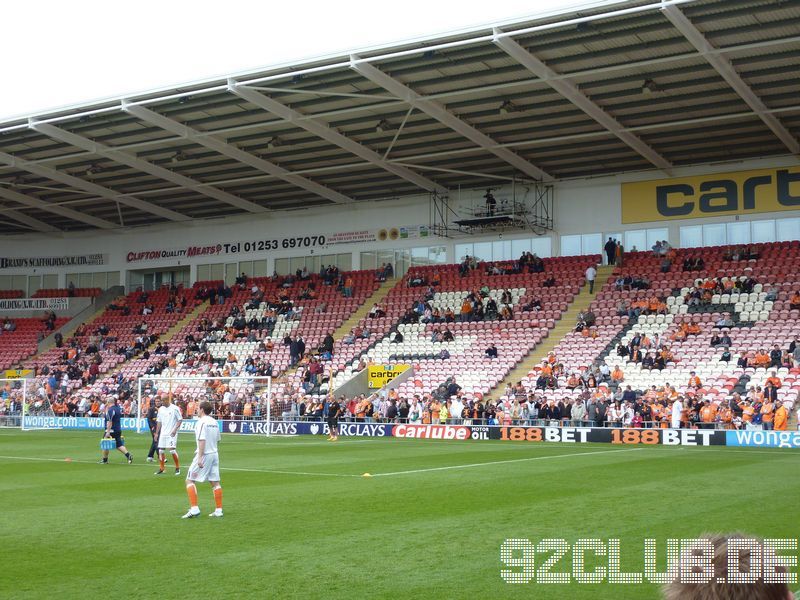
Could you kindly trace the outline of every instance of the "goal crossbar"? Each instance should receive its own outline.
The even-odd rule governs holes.
[[[137,432],[141,433],[146,427],[146,414],[151,402],[158,398],[170,397],[172,402],[177,402],[186,419],[196,417],[197,405],[202,400],[212,401],[216,418],[242,419],[243,415],[230,411],[249,402],[252,410],[258,412],[261,417],[266,419],[268,433],[271,417],[272,377],[244,375],[232,376],[206,376],[192,375],[178,376],[144,375],[137,378]]]

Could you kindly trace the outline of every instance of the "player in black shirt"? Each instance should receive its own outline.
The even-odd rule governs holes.
[[[154,456],[158,450],[158,439],[156,435],[157,423],[157,417],[158,409],[161,405],[161,401],[160,397],[156,397],[148,410],[146,416],[152,439],[151,446],[147,458],[147,462],[153,462]]]
[[[125,455],[129,464],[133,463],[133,457],[125,446],[122,438],[121,423],[122,411],[118,404],[118,399],[115,395],[112,399],[106,411],[105,419],[106,419],[105,437],[114,439],[116,443],[116,449]],[[101,464],[108,464],[109,450],[103,450]]]
[[[341,413],[341,405],[332,395],[331,397],[328,406],[327,420],[329,429],[329,441],[338,441],[338,420]]]

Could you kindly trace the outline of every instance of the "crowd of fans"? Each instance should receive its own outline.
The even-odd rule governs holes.
[[[268,408],[265,390],[231,390],[224,380],[208,382],[204,396],[216,404],[217,414],[224,418],[259,419],[269,411],[274,418],[320,420],[326,417],[326,395],[335,349],[333,334],[329,332],[317,348],[307,348],[302,336],[288,335],[274,342],[273,335],[280,317],[288,322],[300,317],[297,301],[316,298],[318,284],[334,286],[345,298],[353,295],[353,281],[333,266],[323,267],[316,279],[304,268],[289,276],[272,275],[271,292],[242,273],[233,287],[251,292],[243,306],[232,303],[226,318],[200,320],[196,330],[185,336],[181,350],[174,350],[149,333],[146,320],[134,328],[132,342],[120,345],[117,334],[103,324],[93,330],[82,324],[69,340],[56,339],[56,346],[64,350],[58,361],[37,373],[39,383],[30,399],[32,409],[49,399],[56,415],[101,416],[106,398],[118,397],[124,416],[138,414],[135,381],[119,375],[95,394],[70,393],[68,381],[80,380],[83,387],[97,381],[103,350],[112,350],[128,359],[160,357],[148,364],[147,375],[188,368],[197,375],[224,378],[279,375],[268,360],[251,356],[214,356],[208,347],[215,342],[256,341],[258,353],[269,353],[278,343],[288,347],[291,367],[304,366],[302,386],[288,390]],[[401,398],[396,391],[340,399],[346,419],[359,422],[515,425],[519,424],[648,427],[674,426],[677,418],[683,427],[738,429],[742,428],[785,429],[790,416],[776,395],[782,384],[774,369],[763,387],[755,385],[718,403],[704,397],[703,384],[693,371],[682,395],[670,384],[633,391],[620,365],[612,369],[603,361],[569,373],[552,352],[536,369],[533,390],[520,383],[508,386],[499,400],[465,393],[452,376],[430,392]],[[424,288],[399,322],[432,324],[429,341],[446,343],[456,339],[448,323],[513,319],[515,306],[509,289],[493,298],[488,283],[464,293],[460,306],[442,307],[434,301],[442,279],[439,271],[408,277],[408,286]],[[676,360],[669,346],[701,333],[698,323],[682,322],[667,339],[634,331],[626,343],[619,343],[613,351],[641,369],[661,371]],[[732,342],[727,329],[736,325],[727,313],[718,320],[710,344],[723,350],[720,361],[736,361],[739,367],[800,368],[800,341],[792,342],[786,350],[777,346],[731,355]],[[757,282],[751,275],[737,278],[711,277],[689,289],[683,298],[691,310],[707,307],[715,294],[751,292]],[[512,273],[543,273],[544,260],[526,252],[514,263],[486,263],[468,255],[458,266],[462,277],[478,269],[487,277]],[[616,314],[631,318],[668,313],[667,298],[654,293],[647,298],[621,299]],[[126,314],[151,314],[154,308],[143,291],[130,306],[127,297],[117,298],[108,308]],[[198,288],[195,299],[223,305],[234,296],[233,288],[222,284]],[[20,410],[21,392],[8,384],[0,392],[0,417]],[[651,289],[648,277],[623,273],[614,284],[621,291]],[[588,309],[579,313],[575,330],[588,337],[597,337],[595,314]],[[653,254],[661,258],[661,271],[670,270],[677,252],[664,240],[653,245]],[[173,399],[187,417],[193,416],[200,398],[177,391]],[[157,396],[173,392],[158,388],[148,379],[142,397],[142,413],[149,408]],[[166,312],[186,311],[189,299],[176,288],[169,296]],[[609,263],[622,265],[623,246],[611,237],[605,247]],[[357,326],[341,340],[345,344],[372,337],[368,326]],[[736,261],[758,258],[748,247],[731,249],[724,259]],[[685,258],[683,271],[702,271],[705,267],[702,256]],[[541,299],[532,297],[515,309],[527,312],[543,310]],[[370,309],[367,321],[387,316],[386,307],[379,302]],[[393,277],[391,265],[385,264],[375,271],[376,281]],[[484,354],[488,361],[498,357],[497,345],[490,343]],[[555,397],[548,392],[561,388],[572,391],[572,397]],[[390,341],[403,344],[403,333],[394,327]],[[4,319],[0,331],[13,331],[13,320]],[[800,292],[789,301],[793,309],[800,308]],[[556,284],[552,275],[541,282],[544,287]],[[368,367],[363,357],[354,371],[358,372]],[[249,309],[262,309],[258,317],[247,313]],[[450,359],[447,349],[439,358]],[[315,310],[326,310],[323,302]]]

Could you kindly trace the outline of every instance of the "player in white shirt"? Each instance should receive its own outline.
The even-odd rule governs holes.
[[[177,436],[182,420],[182,416],[180,408],[173,404],[170,394],[164,398],[162,406],[158,409],[157,418],[156,436],[158,440],[159,466],[159,470],[154,474],[159,475],[164,474],[166,455],[166,449],[171,453],[175,466],[175,475],[180,475],[180,468],[179,457],[176,449],[177,443]]]
[[[200,418],[196,421],[195,432],[197,448],[194,458],[187,474],[186,487],[190,503],[190,509],[182,518],[193,518],[200,515],[196,485],[197,482],[208,481],[212,488],[216,508],[208,517],[222,517],[222,489],[220,484],[218,446],[220,438],[220,432],[218,422],[211,416],[212,404],[208,401],[202,401],[199,406]]]

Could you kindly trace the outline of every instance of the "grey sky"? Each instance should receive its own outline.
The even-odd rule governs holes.
[[[103,0],[4,2],[3,9],[5,58],[0,65],[0,118],[160,87],[374,45],[379,45],[513,18],[540,14],[561,7],[587,4],[587,0],[460,0],[407,0],[391,2],[359,0],[319,1],[173,0],[122,2]]]

